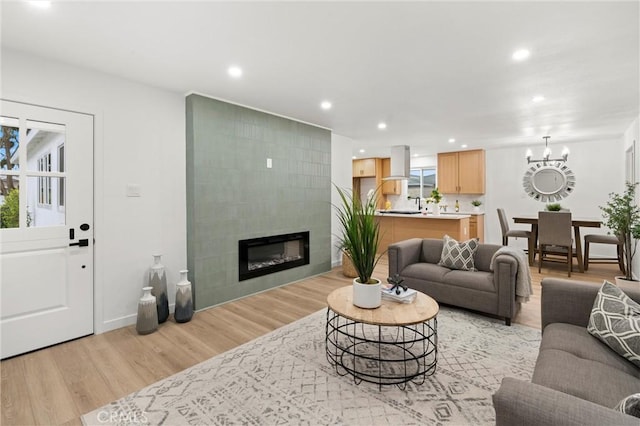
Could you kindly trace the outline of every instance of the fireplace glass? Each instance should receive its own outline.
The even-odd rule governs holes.
[[[240,281],[304,265],[309,264],[309,231],[303,232],[264,237],[239,241],[239,279]]]

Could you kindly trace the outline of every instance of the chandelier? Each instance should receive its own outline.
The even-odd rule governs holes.
[[[561,154],[561,158],[556,158],[554,159],[550,158],[552,154],[551,149],[548,145],[548,141],[550,138],[550,136],[544,136],[543,138],[545,141],[545,149],[543,152],[542,159],[532,159],[533,154],[530,148],[526,152],[526,157],[528,164],[535,163],[542,163],[545,165],[549,162],[566,162],[568,158],[569,153],[569,149],[566,147],[564,147]]]

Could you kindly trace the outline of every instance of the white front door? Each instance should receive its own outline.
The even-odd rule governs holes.
[[[7,101],[0,101],[0,283],[1,308],[0,315],[1,357],[5,358],[93,333],[93,116]]]

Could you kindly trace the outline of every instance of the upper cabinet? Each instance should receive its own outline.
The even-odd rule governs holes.
[[[383,184],[382,177],[383,173],[382,160],[381,158],[368,158],[364,159],[357,159],[352,161],[353,173],[353,188],[354,194],[360,195],[364,185],[363,181],[367,181],[367,188],[372,189],[378,188]],[[383,209],[385,199],[379,190],[376,195],[377,196],[376,205],[377,209]],[[374,180],[366,179],[364,178],[374,178]]]
[[[438,188],[441,193],[448,194],[485,194],[485,150],[470,150],[457,152],[439,153],[438,158],[437,172],[438,178]]]
[[[365,159],[361,159],[353,160],[353,178],[362,177],[376,177],[376,158],[367,158]]]
[[[438,153],[437,170],[437,184],[438,188],[441,193],[458,193],[458,152],[451,152],[447,153]]]
[[[382,181],[382,194],[387,195],[400,195],[402,190],[402,180],[391,180],[387,181]],[[391,158],[382,158],[382,177],[383,179],[391,175]]]

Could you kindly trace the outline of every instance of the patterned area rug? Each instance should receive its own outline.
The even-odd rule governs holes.
[[[515,324],[508,328],[502,321],[442,306],[438,318],[438,362],[436,372],[420,385],[409,383],[404,391],[395,386],[384,386],[380,391],[377,385],[364,382],[356,385],[350,376],[340,376],[328,362],[325,353],[325,331],[326,311],[322,310],[227,352],[219,355],[83,416],[83,423],[87,425],[123,424],[208,425],[231,425],[240,424],[263,425],[420,425],[431,424],[472,425],[495,424],[491,397],[506,376],[530,380],[540,341],[539,330]]]

